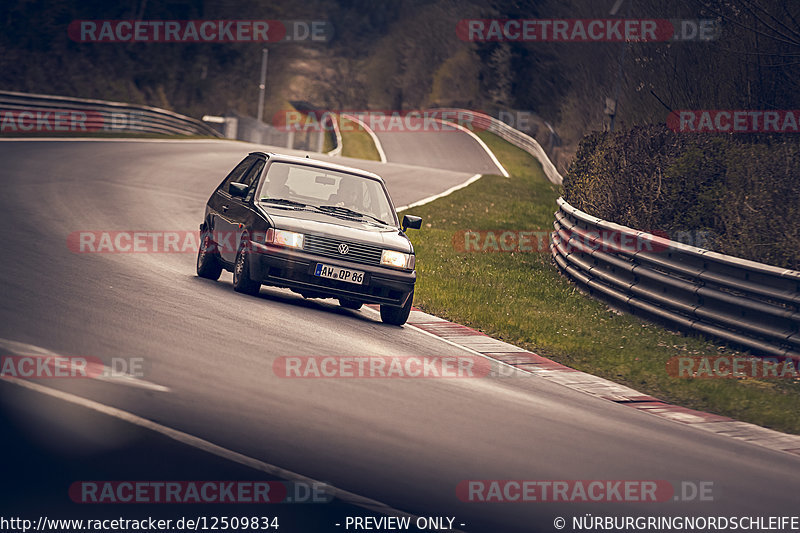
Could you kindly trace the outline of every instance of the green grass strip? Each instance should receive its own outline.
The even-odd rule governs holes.
[[[487,253],[459,252],[453,244],[462,230],[551,230],[560,188],[547,182],[537,161],[528,154],[486,131],[478,134],[494,152],[512,177],[487,176],[448,196],[408,211],[424,218],[422,231],[409,231],[417,253],[418,278],[415,305],[425,311],[474,328],[572,367],[620,383],[672,403],[718,414],[791,433],[800,433],[800,380],[739,378],[733,379],[691,379],[671,377],[666,370],[666,361],[675,356],[745,355],[696,335],[687,336],[615,311],[582,293],[558,271],[547,249],[539,252]]]
[[[339,117],[339,123],[341,131],[342,141],[342,156],[369,160],[380,161],[380,157],[374,143],[368,133],[359,125],[352,121]]]

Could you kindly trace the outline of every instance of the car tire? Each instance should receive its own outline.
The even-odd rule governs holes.
[[[233,272],[233,287],[235,291],[253,296],[257,295],[260,291],[261,283],[250,279],[249,264],[246,255],[248,247],[247,242],[243,242],[236,255]]]
[[[380,312],[381,318],[384,323],[400,326],[406,323],[412,307],[414,293],[413,289],[406,302],[402,307],[385,305],[380,305]]]
[[[358,310],[362,307],[363,303],[359,301],[346,298],[339,298],[339,302],[340,306],[349,309],[354,310]]]
[[[196,265],[197,275],[203,278],[215,281],[219,279],[223,268],[219,261],[218,252],[211,244],[211,235],[204,232],[201,236]]]

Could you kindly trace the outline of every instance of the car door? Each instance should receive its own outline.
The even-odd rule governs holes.
[[[235,203],[229,192],[230,183],[239,182],[260,158],[250,154],[234,168],[214,193],[210,202],[211,221],[215,239],[218,245],[220,257],[231,264],[235,259],[238,243],[238,224],[234,219],[234,214],[238,211],[237,207],[240,203]]]
[[[228,209],[226,214],[228,222],[231,226],[234,258],[240,244],[240,238],[245,228],[250,228],[253,222],[253,218],[255,214],[252,207],[252,201],[258,178],[263,170],[266,162],[263,158],[256,158],[244,175],[239,178],[238,182],[248,186],[248,190],[245,198],[229,195]]]

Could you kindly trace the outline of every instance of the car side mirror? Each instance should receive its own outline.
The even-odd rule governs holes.
[[[249,187],[243,183],[233,182],[229,184],[229,194],[232,196],[244,198],[247,194]]]
[[[422,218],[420,217],[408,215],[404,215],[402,222],[402,226],[404,233],[408,229],[420,229],[422,222]]]

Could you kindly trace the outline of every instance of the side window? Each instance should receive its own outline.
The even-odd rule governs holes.
[[[265,161],[261,160],[257,160],[253,166],[251,167],[246,176],[245,176],[238,181],[251,187],[263,169],[265,165]]]
[[[217,190],[227,193],[229,184],[235,182],[239,182],[256,159],[254,156],[248,156],[236,166],[220,185]]]
[[[248,193],[245,199],[248,202],[252,200],[253,195],[256,186],[258,182],[258,178],[265,167],[266,161],[259,159],[257,159],[245,176],[240,181],[248,186]]]

